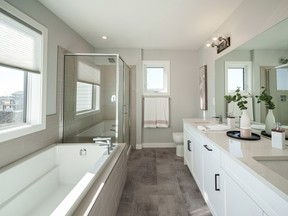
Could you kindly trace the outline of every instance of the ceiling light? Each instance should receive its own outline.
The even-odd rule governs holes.
[[[102,38],[104,40],[108,39],[107,38],[107,36],[103,35]]]

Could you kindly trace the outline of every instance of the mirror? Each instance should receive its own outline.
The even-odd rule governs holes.
[[[254,121],[264,123],[266,118],[267,110],[263,103],[258,104],[254,96],[259,95],[261,91],[261,87],[265,87],[270,93],[276,106],[274,113],[276,121],[286,125],[288,125],[288,117],[287,113],[288,109],[288,59],[288,19],[281,22],[232,51],[215,61],[215,88],[216,114],[226,116],[227,114],[227,105],[223,95],[228,94],[228,81],[227,68],[227,64],[232,62],[235,64],[246,62],[251,62],[252,66],[251,75],[251,81],[242,74],[243,78],[248,80],[248,84],[251,83],[251,87],[248,86],[247,92],[251,94],[253,107]]]

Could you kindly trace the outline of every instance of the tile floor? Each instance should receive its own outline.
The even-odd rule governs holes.
[[[119,216],[212,216],[187,166],[183,166],[183,158],[176,156],[175,149],[171,148],[172,149],[152,149],[132,150],[128,162],[128,174],[125,186],[118,210],[116,215]]]

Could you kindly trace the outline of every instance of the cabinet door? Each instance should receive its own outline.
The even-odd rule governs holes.
[[[189,169],[191,173],[192,171],[192,141],[191,141],[192,139],[192,135],[186,130],[184,130],[184,163],[187,164],[187,165]]]
[[[228,216],[261,216],[265,215],[261,208],[248,196],[232,178],[225,174],[225,178],[223,182],[225,189],[225,215]]]
[[[204,195],[204,197],[213,215],[222,216],[224,215],[224,194],[222,169],[220,167],[220,151],[213,145],[208,143],[204,143],[202,146],[203,150],[203,184],[204,194],[206,194],[206,198]]]
[[[197,140],[196,138],[192,137],[192,148],[193,158],[192,156],[193,162],[192,173],[195,180],[201,192],[203,191],[203,173],[202,156],[202,149],[201,140]]]

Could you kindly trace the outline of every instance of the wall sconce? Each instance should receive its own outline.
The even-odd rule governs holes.
[[[226,49],[226,48],[230,46],[230,37],[225,38],[221,36],[220,35],[217,39],[216,37],[212,39],[214,41],[211,43],[207,43],[206,46],[209,47],[217,47],[217,54],[221,52]]]

